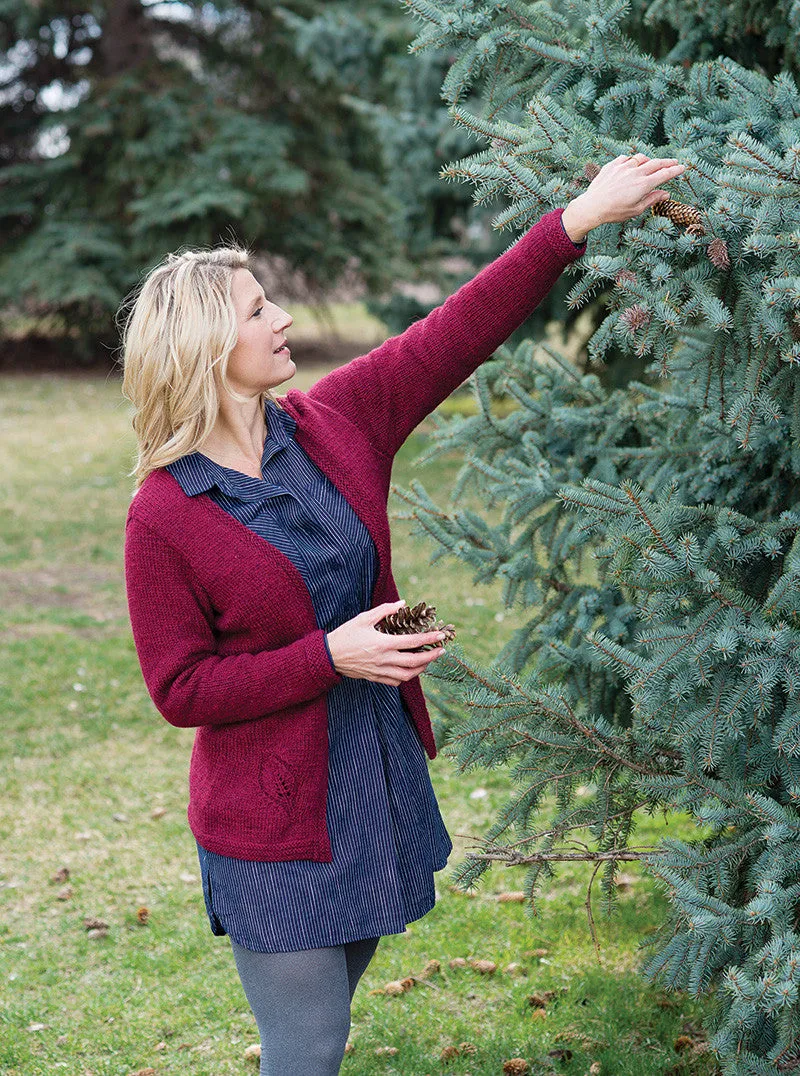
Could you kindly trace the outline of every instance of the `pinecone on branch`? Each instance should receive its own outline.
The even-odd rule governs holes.
[[[599,173],[601,169],[597,164],[591,161],[587,161],[584,166],[583,173],[584,178],[591,182]]]
[[[688,234],[705,235],[705,230],[701,222],[701,213],[695,206],[679,202],[669,197],[658,202],[650,207],[653,214],[664,216],[685,229]]]
[[[651,319],[651,312],[640,304],[635,304],[621,312],[619,320],[624,324],[628,331],[632,334],[637,330],[647,326]]]
[[[413,607],[403,606],[395,612],[387,615],[375,624],[376,630],[392,635],[421,634],[433,631],[443,631],[445,635],[445,644],[455,638],[456,633],[454,625],[445,623],[436,620],[436,607],[428,605],[423,601]],[[408,648],[409,652],[423,652],[434,648],[437,644],[428,643],[418,647]]]
[[[637,275],[633,272],[627,269],[621,269],[614,276],[616,287],[621,288],[628,284],[635,284],[637,281]]]
[[[715,238],[710,243],[707,250],[707,256],[714,266],[719,269],[728,269],[730,266],[730,259],[726,242],[723,239]]]

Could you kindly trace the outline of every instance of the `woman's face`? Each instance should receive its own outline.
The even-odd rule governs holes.
[[[295,374],[296,366],[284,344],[286,331],[293,322],[292,317],[280,307],[266,299],[262,288],[248,269],[236,269],[232,281],[232,298],[237,312],[238,332],[237,342],[229,357],[228,368],[229,382],[234,389],[245,394],[255,394],[283,383]]]

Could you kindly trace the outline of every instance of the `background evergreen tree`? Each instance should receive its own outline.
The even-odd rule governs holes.
[[[442,86],[456,123],[480,136],[481,148],[447,168],[448,176],[472,186],[476,199],[503,198],[495,223],[511,237],[581,191],[603,163],[622,152],[679,158],[688,168],[668,189],[681,206],[593,230],[586,254],[567,269],[569,309],[601,301],[603,314],[586,345],[585,371],[548,346],[548,360],[534,361],[532,341],[501,350],[473,376],[479,415],[438,422],[430,457],[455,447],[465,455],[450,507],[436,505],[419,482],[397,492],[437,547],[432,560],[450,554],[473,568],[475,583],[503,578],[505,604],[523,610],[527,620],[491,664],[479,665],[456,642],[431,670],[439,739],[461,769],[509,765],[515,791],[481,844],[456,870],[458,885],[473,886],[494,861],[528,866],[524,885],[531,896],[563,859],[586,858],[601,872],[605,910],[612,911],[618,862],[636,857],[662,882],[672,901],[669,922],[649,939],[645,975],[697,995],[709,991],[713,1046],[727,1074],[786,1073],[800,1067],[800,661],[800,388],[800,97],[794,75],[800,4],[630,4],[625,0],[574,0],[546,3],[407,0],[405,6],[424,22],[414,49],[451,47],[457,55]],[[692,843],[667,838],[655,849],[634,844],[635,813],[689,811],[705,835]],[[643,361],[642,375],[616,387],[603,380],[613,350]],[[468,487],[504,514],[496,525],[458,504]],[[639,47],[633,35],[640,30],[666,50],[657,56]],[[493,408],[493,392],[517,405],[503,418]],[[538,811],[551,793],[557,808],[544,826]],[[707,51],[729,42],[737,58]]]
[[[23,311],[89,358],[100,341],[116,347],[113,313],[140,273],[170,250],[238,238],[265,255],[281,255],[321,293],[353,268],[371,288],[386,289],[409,268],[396,227],[397,201],[386,188],[381,146],[370,124],[323,81],[299,38],[294,19],[312,19],[327,8],[321,0],[290,0],[284,5],[251,1],[147,5],[137,0],[89,5],[79,0],[8,1],[0,14],[0,47],[5,57],[0,115],[0,222],[5,237],[0,262],[0,303],[7,316]]]
[[[456,55],[447,47],[409,55],[415,25],[394,0],[358,5],[349,0],[255,0],[210,4],[83,4],[68,0],[46,0],[37,6],[11,0],[0,14],[0,44],[6,60],[0,109],[0,223],[5,239],[0,257],[0,333],[24,313],[77,361],[116,347],[113,313],[142,270],[178,246],[215,243],[233,236],[303,272],[311,295],[319,301],[351,270],[368,287],[368,308],[397,333],[436,304],[412,297],[401,281],[436,283],[443,297],[501,250],[504,242],[487,226],[494,204],[475,205],[467,188],[440,179],[441,165],[471,149],[475,135],[453,125],[440,96],[441,81]],[[561,282],[526,327],[539,332],[563,297]]]

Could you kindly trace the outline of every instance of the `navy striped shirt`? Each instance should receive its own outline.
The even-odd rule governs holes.
[[[228,934],[243,947],[262,952],[281,952],[332,945],[404,931],[407,923],[423,917],[435,904],[433,873],[444,868],[453,845],[439,811],[422,744],[397,687],[345,677],[327,693],[329,752],[327,823],[334,858],[330,864],[306,860],[267,862],[236,859],[198,848],[206,907],[213,934]],[[295,419],[268,399],[265,406],[266,429],[261,480],[222,466],[196,451],[166,467],[190,497],[204,492],[229,513],[283,552],[299,570],[311,595],[318,626],[328,632],[370,607],[377,564],[375,542],[349,503],[294,439]]]

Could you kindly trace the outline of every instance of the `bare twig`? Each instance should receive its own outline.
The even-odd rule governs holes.
[[[511,866],[524,865],[533,863],[582,861],[593,862],[604,862],[616,860],[623,861],[634,861],[641,860],[648,855],[661,851],[656,847],[650,847],[637,851],[629,849],[612,850],[608,852],[543,852],[524,855],[506,852],[465,853],[466,857],[470,859],[504,862]]]

